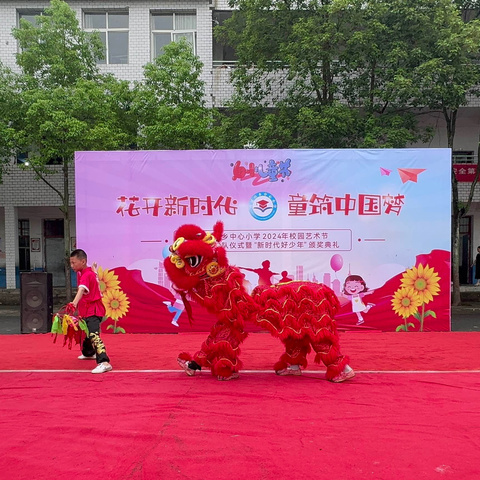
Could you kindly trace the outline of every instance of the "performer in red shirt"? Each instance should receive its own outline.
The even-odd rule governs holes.
[[[107,355],[105,346],[100,336],[100,324],[105,314],[105,308],[103,304],[97,275],[91,268],[87,266],[87,256],[86,252],[80,249],[75,249],[70,256],[70,263],[71,267],[77,274],[77,282],[78,290],[74,299],[68,306],[68,310],[73,312],[78,309],[78,313],[85,321],[88,327],[89,333],[88,337],[84,341],[82,347],[82,354],[77,358],[82,359],[96,359],[97,365],[91,372],[95,374],[109,372],[112,368],[108,355]]]

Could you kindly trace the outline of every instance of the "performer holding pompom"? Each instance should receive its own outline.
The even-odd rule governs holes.
[[[109,358],[107,354],[105,346],[100,336],[100,325],[105,315],[105,308],[103,304],[97,275],[92,268],[87,266],[87,255],[84,250],[78,249],[72,252],[70,256],[70,263],[71,267],[77,274],[77,284],[78,288],[77,293],[72,302],[67,305],[67,314],[73,314],[78,309],[79,314],[85,321],[87,325],[89,333],[85,339],[82,346],[82,354],[78,358],[82,360],[93,359],[97,361],[97,366],[91,372],[95,374],[109,372],[112,368]]]

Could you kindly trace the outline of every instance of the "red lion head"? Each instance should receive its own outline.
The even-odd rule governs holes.
[[[164,267],[170,279],[176,288],[180,290],[187,291],[191,290],[203,279],[207,277],[214,277],[223,273],[228,265],[225,249],[217,242],[221,241],[224,227],[222,222],[217,222],[214,226],[212,233],[206,232],[198,226],[190,224],[183,225],[174,233],[174,242],[170,247],[171,255],[164,260]]]

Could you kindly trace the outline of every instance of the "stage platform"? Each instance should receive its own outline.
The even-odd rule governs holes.
[[[323,368],[311,363],[301,377],[278,377],[271,368],[283,349],[277,340],[265,333],[252,333],[243,344],[242,357],[244,368],[238,381],[220,382],[207,372],[188,378],[175,361],[179,351],[195,352],[207,334],[198,333],[169,335],[103,335],[114,370],[101,376],[89,373],[95,362],[78,360],[79,346],[69,349],[53,343],[51,335],[0,335],[0,452],[0,470],[4,479],[21,480],[60,478],[82,480],[98,476],[110,480],[281,480],[285,479],[386,480],[448,479],[469,480],[479,479],[480,397],[480,332],[411,333],[341,333],[342,352],[349,355],[357,377],[340,385],[325,381]]]

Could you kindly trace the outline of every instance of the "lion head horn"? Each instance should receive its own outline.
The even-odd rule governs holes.
[[[214,226],[213,229],[213,235],[217,241],[218,242],[220,242],[222,238],[223,234],[224,228],[223,222],[219,221],[217,221]]]

